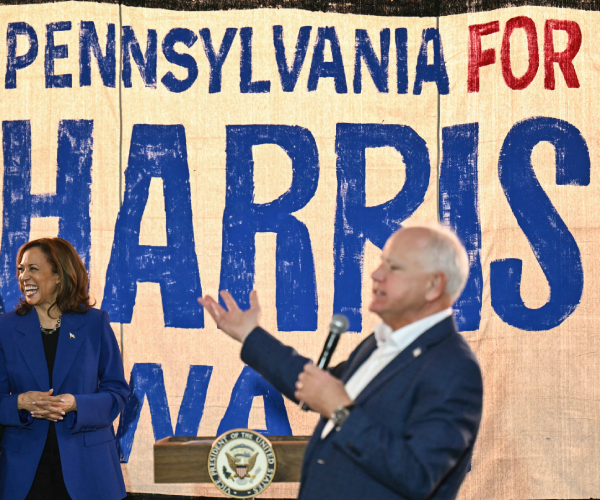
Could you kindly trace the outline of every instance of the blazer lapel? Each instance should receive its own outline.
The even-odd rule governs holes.
[[[45,356],[43,344],[41,336],[40,325],[36,310],[32,309],[29,313],[24,316],[19,317],[17,328],[16,340],[19,349],[27,365],[34,377],[39,387],[39,390],[44,392],[50,390],[49,383],[48,368]]]
[[[62,318],[57,350],[53,371],[53,385],[55,390],[54,394],[60,394],[60,388],[64,381],[86,337],[82,315],[78,314],[64,314]]]
[[[364,389],[358,396],[355,401],[358,405],[367,399],[392,378],[397,376],[398,373],[406,369],[410,364],[426,355],[428,350],[448,336],[456,332],[456,327],[452,316],[443,320],[422,334],[411,344],[396,356]]]
[[[376,348],[377,346],[374,334],[372,334],[366,338],[353,357],[349,359],[347,368],[344,371],[341,379],[344,383],[348,381],[361,364],[366,361]]]

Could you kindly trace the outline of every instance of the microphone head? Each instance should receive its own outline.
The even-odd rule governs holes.
[[[335,314],[332,318],[329,327],[330,332],[336,334],[342,334],[346,332],[349,327],[349,323],[348,319],[345,315],[341,314]]]

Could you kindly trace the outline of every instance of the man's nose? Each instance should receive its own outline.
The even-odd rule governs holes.
[[[383,268],[382,270],[383,265],[380,265],[372,272],[371,277],[373,280],[378,282],[383,280],[384,276]]]

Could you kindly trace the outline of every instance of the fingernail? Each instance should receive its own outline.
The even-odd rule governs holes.
[[[33,402],[31,403],[34,405],[37,403]]]
[[[63,420],[63,417],[60,417],[59,420]]]
[[[65,415],[65,412],[61,412],[61,415]]]

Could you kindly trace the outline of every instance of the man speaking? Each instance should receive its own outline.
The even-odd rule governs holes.
[[[256,292],[250,294],[250,309],[242,312],[228,292],[221,293],[228,312],[209,296],[198,299],[223,331],[243,344],[241,358],[290,399],[303,402],[322,416],[315,430],[304,457],[299,498],[307,499],[454,499],[468,470],[482,412],[482,379],[478,362],[465,340],[457,333],[451,307],[462,291],[468,277],[468,257],[458,238],[441,225],[403,228],[392,235],[383,248],[380,264],[372,274],[372,298],[369,309],[382,319],[373,333],[354,350],[347,361],[328,371],[321,370],[291,348],[282,344],[259,326],[260,309]]]

